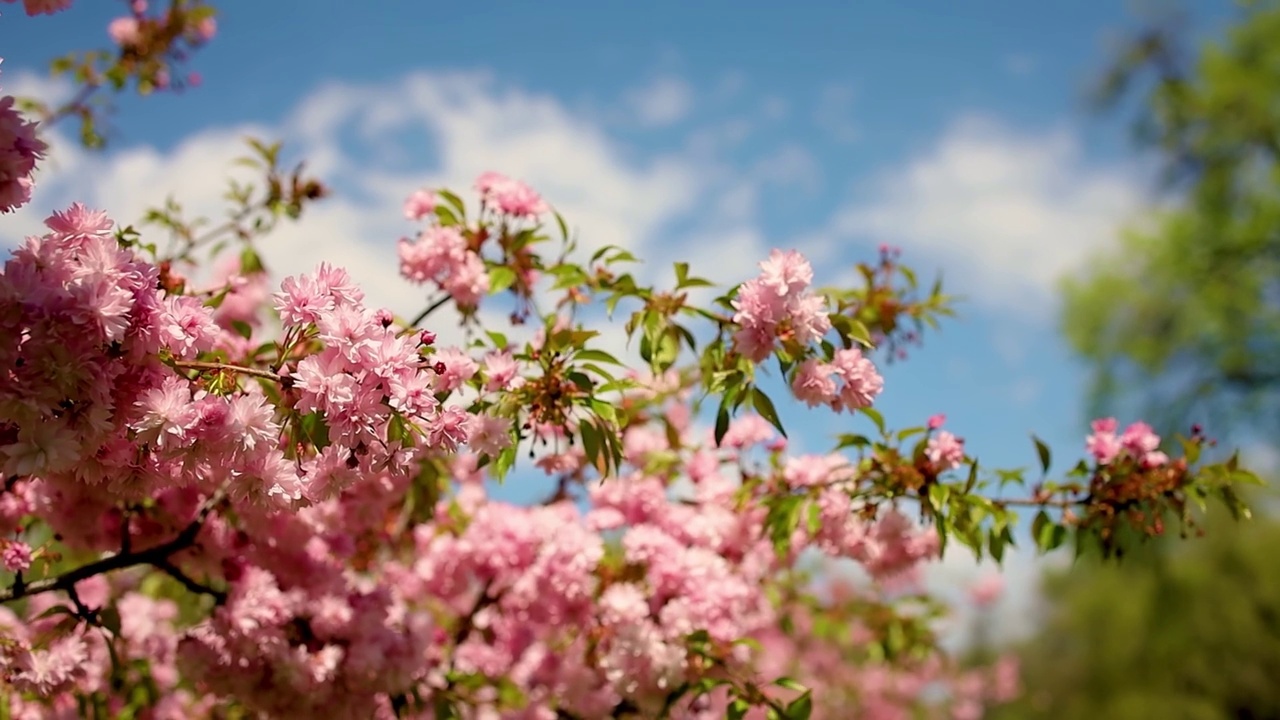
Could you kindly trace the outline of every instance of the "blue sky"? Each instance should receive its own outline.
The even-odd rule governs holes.
[[[3,226],[6,243],[34,230],[46,211],[76,198],[104,207],[126,222],[171,192],[197,210],[217,213],[218,184],[246,131],[282,140],[338,190],[339,196],[267,244],[267,262],[282,274],[305,271],[322,259],[348,263],[376,300],[409,314],[421,293],[395,278],[394,240],[411,229],[397,216],[401,198],[419,184],[466,186],[479,170],[496,169],[530,181],[560,208],[588,242],[627,243],[664,273],[673,259],[692,259],[701,272],[728,283],[744,280],[772,246],[796,247],[814,258],[820,280],[835,281],[883,242],[897,243],[925,278],[945,267],[945,286],[966,296],[959,317],[905,362],[887,368],[882,406],[894,426],[917,424],[938,411],[987,466],[1035,466],[1031,431],[1050,441],[1065,467],[1079,455],[1088,420],[1083,414],[1083,373],[1055,331],[1056,277],[1080,270],[1091,249],[1106,247],[1149,196],[1155,179],[1131,148],[1123,119],[1092,116],[1085,111],[1083,88],[1103,64],[1109,41],[1136,22],[1123,3],[1058,0],[889,3],[572,2],[435,4],[414,1],[228,0],[219,3],[219,35],[192,63],[205,82],[183,96],[121,99],[112,149],[99,157],[60,147],[30,209]],[[33,19],[6,5],[0,22],[1,83],[7,92],[56,94],[65,90],[38,78],[52,52],[106,45],[105,25],[125,4],[80,0],[70,13]],[[854,428],[845,420],[792,416],[798,445],[820,450],[826,435]],[[1230,2],[1189,3],[1195,26],[1207,31],[1228,17]]]

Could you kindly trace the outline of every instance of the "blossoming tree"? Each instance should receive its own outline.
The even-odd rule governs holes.
[[[470,202],[444,189],[419,189],[403,205],[418,233],[398,244],[402,277],[425,287],[424,310],[411,319],[368,305],[345,271],[328,263],[274,286],[254,246],[278,220],[297,216],[328,192],[318,180],[279,170],[279,145],[253,144],[261,191],[233,187],[230,221],[206,231],[167,208],[152,212],[142,232],[77,203],[49,216],[44,233],[15,248],[0,274],[0,555],[7,573],[0,595],[0,714],[6,717],[440,717],[477,718],[746,717],[972,717],[1018,691],[1015,666],[960,667],[938,647],[935,621],[946,608],[915,585],[913,571],[945,550],[1002,558],[1028,512],[1032,543],[1046,551],[1067,543],[1112,554],[1173,522],[1186,529],[1210,498],[1242,511],[1231,487],[1254,479],[1234,461],[1199,463],[1206,440],[1197,428],[1166,453],[1147,425],[1095,421],[1083,460],[1053,481],[1048,448],[1036,441],[1043,477],[982,470],[940,417],[892,432],[873,406],[884,385],[875,358],[894,352],[950,311],[939,287],[923,294],[891,248],[859,268],[863,283],[848,289],[815,289],[811,265],[796,251],[774,250],[755,276],[702,304],[709,283],[676,262],[672,284],[650,288],[626,268],[637,259],[621,248],[580,249],[564,220],[529,186],[493,172],[478,178]],[[140,0],[108,29],[116,48],[56,60],[82,90],[62,108],[0,100],[0,203],[7,212],[28,202],[45,145],[40,126],[78,117],[84,144],[101,146],[93,97],[114,88],[153,92],[191,83],[177,74],[187,53],[214,36],[212,8],[178,0],[156,15]],[[850,428],[825,455],[789,455],[778,402],[797,402],[850,415]],[[543,502],[520,507],[488,497],[486,479],[517,481],[532,472],[552,477],[557,490]],[[624,322],[637,358],[619,358],[602,348],[586,312],[597,305]],[[432,328],[433,313],[449,303],[460,312],[467,342],[444,348]],[[511,307],[511,328],[482,323],[481,307]],[[25,0],[28,15],[62,11],[71,0]],[[841,580],[836,561],[862,568],[865,581]],[[220,257],[212,283],[187,279]],[[163,229],[176,242],[162,251],[152,237]]]

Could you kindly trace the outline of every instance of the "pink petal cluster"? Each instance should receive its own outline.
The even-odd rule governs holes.
[[[742,284],[733,303],[736,312],[732,320],[741,327],[734,335],[736,346],[743,355],[755,362],[763,362],[781,338],[804,346],[819,339],[831,329],[824,299],[808,291],[813,278],[812,266],[796,251],[773,250],[768,259],[760,263],[762,274]]]
[[[53,14],[71,7],[72,0],[22,0],[24,5],[24,9],[29,16],[34,16],[42,14]],[[19,0],[3,0],[3,2],[14,3]]]
[[[137,44],[141,37],[139,20],[133,16],[121,16],[111,21],[107,27],[107,32],[112,41],[123,47]]]
[[[936,472],[944,472],[958,467],[963,463],[965,455],[964,448],[964,441],[948,431],[942,430],[933,434],[926,445],[925,456],[933,466]]]
[[[459,231],[453,227],[432,226],[424,230],[414,242],[403,238],[398,245],[401,273],[406,279],[420,284],[431,280],[452,297],[462,307],[475,307],[489,290],[489,278],[483,261],[479,255],[471,249]]]
[[[36,134],[36,122],[28,121],[15,107],[15,98],[8,96],[0,98],[0,213],[9,213],[30,201],[33,184],[32,177],[37,161],[43,158],[48,146]]]
[[[883,379],[870,359],[865,357],[858,348],[836,350],[831,362],[824,362],[818,359],[809,359],[800,364],[794,375],[791,386],[796,397],[810,406],[826,405],[838,412],[850,411],[870,406],[883,389]]]
[[[403,212],[406,219],[416,221],[420,220],[432,213],[436,206],[436,196],[428,189],[419,189],[411,193],[405,201],[403,207]]]
[[[1131,423],[1120,436],[1115,433],[1118,427],[1116,418],[1102,418],[1091,422],[1092,434],[1086,438],[1086,447],[1100,466],[1110,465],[1120,458],[1131,458],[1144,468],[1151,468],[1163,466],[1169,462],[1168,456],[1159,450],[1160,438],[1147,423],[1139,422]]]
[[[549,208],[538,193],[524,183],[496,172],[485,172],[476,180],[475,187],[485,204],[496,209],[503,214],[515,217],[534,218],[547,212]]]
[[[437,348],[432,333],[398,330],[390,312],[370,309],[346,271],[322,263],[314,273],[289,277],[269,296],[261,273],[222,268],[216,309],[197,297],[164,290],[182,286],[116,241],[108,217],[77,205],[46,220],[48,232],[15,250],[0,278],[0,365],[0,464],[9,480],[0,496],[0,526],[20,534],[0,543],[5,569],[23,572],[44,557],[22,540],[24,524],[37,517],[70,548],[99,552],[151,548],[193,531],[193,541],[165,557],[163,571],[187,590],[219,598],[192,621],[134,568],[82,581],[66,602],[52,592],[32,598],[22,617],[1,610],[0,672],[10,709],[25,716],[75,716],[78,699],[93,693],[119,715],[143,687],[160,694],[146,711],[153,718],[203,717],[230,699],[254,717],[432,717],[436,702],[462,694],[476,718],[722,717],[730,700],[724,690],[671,704],[673,690],[726,673],[748,678],[800,670],[836,699],[814,717],[904,717],[928,687],[947,685],[960,712],[979,711],[1010,675],[957,674],[936,658],[889,666],[861,661],[871,635],[855,623],[842,638],[812,647],[789,623],[812,623],[820,598],[789,599],[798,557],[814,549],[866,571],[868,603],[913,581],[922,563],[938,556],[938,537],[887,502],[870,504],[856,492],[860,467],[835,454],[782,457],[787,443],[757,414],[735,418],[717,445],[694,422],[681,376],[670,372],[619,398],[623,460],[609,478],[591,480],[577,418],[560,425],[484,414],[538,369],[510,349],[478,356],[457,348]],[[810,344],[830,328],[820,299],[808,293],[813,271],[797,253],[774,253],[739,295],[737,320],[764,358],[779,342]],[[874,365],[857,350],[839,350],[829,362],[808,361],[797,371],[796,393],[843,411],[870,405],[884,385]],[[552,448],[536,464],[562,481],[556,497],[524,508],[487,497],[486,469],[519,432]],[[458,229],[434,226],[400,249],[405,274],[439,283],[463,303],[468,289],[452,287],[468,261],[483,264]],[[510,215],[534,214],[539,201],[488,177],[486,201]],[[86,607],[120,619],[118,638],[59,620]],[[939,467],[964,457],[959,439],[939,430],[925,451]],[[776,535],[769,503],[779,493],[798,504],[798,524]],[[263,304],[280,318],[281,346],[260,354]],[[1116,442],[1152,453],[1151,439],[1135,430]],[[447,404],[455,393],[475,398],[472,412]],[[701,644],[718,658],[715,666],[698,661]],[[751,459],[760,447],[771,454],[763,467]]]

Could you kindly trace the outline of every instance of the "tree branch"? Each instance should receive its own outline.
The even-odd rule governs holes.
[[[172,540],[157,546],[136,552],[120,553],[85,565],[57,576],[28,583],[18,583],[0,592],[0,604],[19,599],[57,590],[72,592],[78,582],[102,574],[139,565],[150,564],[159,567],[167,563],[170,556],[193,545],[200,531],[214,508],[226,498],[226,491],[224,487],[213,494],[200,507],[195,518]]]

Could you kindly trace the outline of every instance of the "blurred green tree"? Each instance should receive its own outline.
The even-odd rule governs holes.
[[[1152,545],[1142,549],[1148,557],[1118,564],[1087,560],[1046,577],[1044,590],[1051,609],[1039,634],[1020,648],[1025,696],[991,715],[992,719],[1049,718],[1060,720],[1256,720],[1280,718],[1280,574],[1277,570],[1276,548],[1280,546],[1280,524],[1244,523],[1232,532],[1216,532],[1195,543]],[[1215,518],[1214,530],[1232,525],[1228,518]]]
[[[1200,421],[1217,433],[1275,448],[1280,424],[1280,0],[1240,3],[1240,14],[1221,39],[1194,48],[1178,23],[1155,23],[1126,42],[1104,79],[1097,99],[1105,106],[1137,103],[1139,143],[1165,161],[1165,195],[1157,212],[1125,233],[1121,243],[1091,265],[1091,272],[1066,282],[1062,329],[1093,370],[1092,414],[1143,415],[1167,433]],[[1038,635],[1018,649],[1024,663],[1025,698],[995,714],[995,718],[1218,720],[1280,718],[1280,523],[1260,512],[1257,521],[1238,525],[1210,516],[1208,537],[1196,543],[1156,542],[1140,550],[1148,557],[1114,566],[1087,559],[1044,579],[1045,621]]]
[[[1098,98],[1105,106],[1140,97],[1139,140],[1166,160],[1167,198],[1161,210],[1127,232],[1119,245],[1091,264],[1092,272],[1067,281],[1062,325],[1068,340],[1093,368],[1092,409],[1096,414],[1129,413],[1151,417],[1163,431],[1185,430],[1191,421],[1205,422],[1217,433],[1240,431],[1263,438],[1280,427],[1280,210],[1280,1],[1242,3],[1241,16],[1221,40],[1189,52],[1187,36],[1175,23],[1158,23],[1127,42],[1102,82]]]

